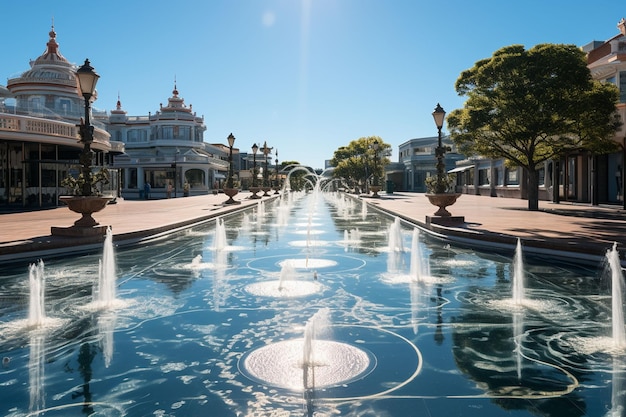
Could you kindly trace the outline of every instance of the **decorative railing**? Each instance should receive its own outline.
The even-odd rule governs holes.
[[[32,134],[76,140],[80,141],[79,129],[77,125],[66,122],[35,118],[26,116],[15,115],[4,113],[0,113],[0,131],[27,134],[32,135]],[[98,144],[107,149],[110,147],[110,137],[109,133],[99,128],[94,128],[94,143]]]

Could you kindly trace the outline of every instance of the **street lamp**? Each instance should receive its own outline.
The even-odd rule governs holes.
[[[231,132],[227,138],[229,146],[229,169],[227,182],[224,188],[224,193],[230,198],[223,204],[235,204],[240,203],[232,198],[238,193],[238,189],[235,189],[233,185],[233,149],[235,138]]]
[[[263,152],[265,159],[265,167],[263,175],[264,175],[263,187],[264,195],[262,196],[269,196],[269,191],[271,187],[268,182],[268,153],[270,153],[271,148],[268,148],[265,140],[263,147]]]
[[[93,134],[94,128],[90,122],[90,102],[95,92],[97,82],[100,76],[95,72],[88,59],[86,59],[84,64],[76,72],[80,92],[84,98],[85,115],[79,127],[80,137],[83,144],[83,150],[80,155],[81,172],[84,180],[81,189],[81,196],[89,196],[93,195],[91,166],[93,157],[93,151],[91,151],[91,145],[93,141]]]
[[[227,187],[229,188],[233,188],[233,155],[232,157],[234,142],[235,142],[235,138],[231,132],[227,138],[229,146],[229,176],[227,182]]]
[[[255,142],[252,147],[253,155],[253,174],[252,185],[253,187],[257,187],[257,181],[256,162],[256,156],[258,149],[258,147]]]
[[[79,156],[80,172],[78,179],[72,179],[72,186],[77,188],[72,196],[60,196],[59,200],[67,204],[70,210],[83,215],[70,227],[51,227],[51,235],[72,236],[93,236],[106,234],[107,226],[101,226],[91,215],[103,209],[112,198],[97,196],[93,189],[93,185],[101,181],[108,182],[108,174],[104,168],[94,177],[92,173],[92,165],[94,153],[91,148],[94,138],[94,128],[90,122],[90,103],[95,93],[96,86],[99,76],[91,66],[87,58],[84,64],[75,73],[78,84],[79,93],[84,99],[85,114],[78,125],[80,138],[83,148]]]
[[[426,216],[426,223],[429,224],[433,223],[445,225],[455,224],[464,222],[464,216],[452,216],[446,207],[453,205],[461,194],[453,192],[448,192],[448,180],[445,168],[444,155],[447,149],[442,143],[442,129],[445,116],[445,110],[438,104],[432,114],[436,125],[438,129],[438,146],[436,149],[436,164],[437,174],[436,181],[427,183],[427,191],[426,196],[430,203],[440,208],[433,215],[437,217]]]
[[[432,114],[436,125],[438,129],[438,146],[436,149],[436,157],[437,161],[436,165],[437,173],[437,181],[435,189],[435,193],[445,193],[447,189],[445,178],[445,167],[444,156],[446,149],[442,145],[442,129],[446,112],[438,103],[433,113]]]
[[[275,193],[273,194],[279,194],[280,183],[279,176],[278,161],[279,163],[278,156],[278,150],[276,149],[275,153],[276,157],[275,161],[276,183]]]
[[[258,178],[257,179],[256,157],[257,152],[259,148],[255,142],[252,147],[253,155],[253,169],[252,188],[251,186],[250,190],[252,193],[251,199],[257,199],[261,198],[261,197],[257,195],[259,188],[257,184]]]

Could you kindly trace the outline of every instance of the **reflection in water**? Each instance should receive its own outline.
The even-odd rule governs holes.
[[[110,366],[114,350],[114,332],[117,320],[117,314],[113,311],[107,311],[100,315],[97,320],[98,332],[100,340],[100,346],[102,350],[106,368]]]
[[[444,300],[442,293],[442,288],[439,284],[436,289],[437,318],[436,325],[436,329],[434,337],[435,340],[438,345],[442,344],[444,340],[443,329],[443,317],[442,312]]]
[[[45,409],[44,371],[45,357],[45,334],[42,329],[41,331],[32,331],[29,342],[30,346],[30,351],[28,368],[29,380],[29,390],[30,396],[29,411],[36,412]]]
[[[87,342],[83,342],[80,347],[77,362],[78,360],[78,370],[83,380],[83,383],[79,391],[75,391],[72,395],[72,399],[83,397],[83,406],[82,410],[84,414],[91,415],[94,411],[92,401],[92,395],[90,387],[90,383],[92,379],[92,364],[93,360],[97,354],[98,348],[91,343]]]
[[[626,392],[624,392],[624,381],[625,375],[624,362],[623,358],[616,356],[613,357],[612,379],[611,408],[607,414],[607,417],[623,417],[626,410]]]

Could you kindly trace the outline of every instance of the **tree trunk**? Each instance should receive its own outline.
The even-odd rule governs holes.
[[[527,179],[527,187],[528,209],[530,211],[538,211],[539,189],[539,178],[538,171],[534,168],[528,168],[527,171],[528,178]]]

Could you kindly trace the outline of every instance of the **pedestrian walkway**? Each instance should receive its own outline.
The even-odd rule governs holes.
[[[412,193],[383,194],[377,199],[366,196],[354,196],[381,210],[424,228],[440,238],[472,246],[504,249],[513,248],[519,237],[526,250],[544,253],[548,255],[572,257],[577,259],[598,260],[617,242],[620,251],[626,248],[626,232],[625,211],[619,207],[603,207],[565,203],[540,202],[538,212],[528,212],[526,200],[463,195],[448,209],[455,216],[464,216],[465,223],[447,227],[426,223],[426,216],[433,214],[436,208],[430,204],[424,194]],[[117,204],[108,205],[103,211],[94,214],[94,218],[102,224],[111,226],[115,241],[118,245],[135,244],[162,237],[174,230],[212,219],[226,213],[247,208],[272,197],[265,197],[261,200],[249,199],[250,193],[242,192],[235,197],[241,204],[225,205],[227,197],[222,194],[158,200],[119,200]],[[46,210],[0,214],[0,264],[15,261],[33,262],[42,257],[93,249],[101,247],[103,237],[84,238],[51,236],[51,227],[70,227],[79,216],[64,206]]]

